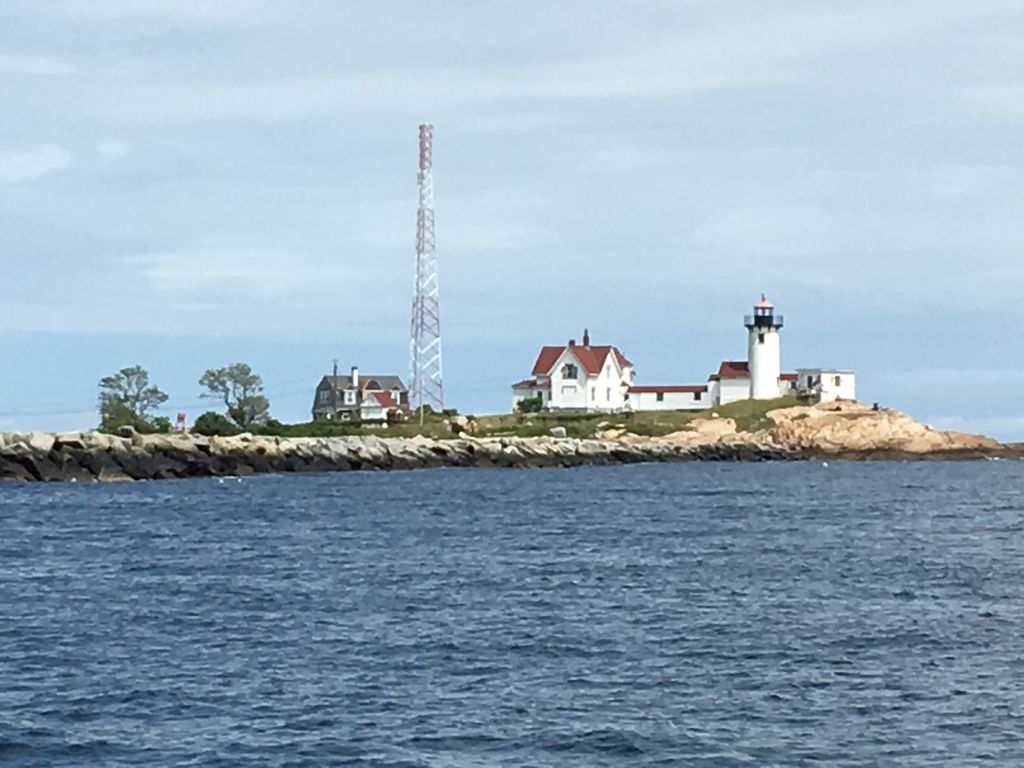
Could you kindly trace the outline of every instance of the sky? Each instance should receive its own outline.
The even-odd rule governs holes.
[[[206,411],[197,380],[206,368],[244,360],[261,374],[276,418],[308,420],[314,386],[332,365],[406,376],[415,237],[417,125],[432,122],[446,404],[471,414],[508,411],[511,383],[528,375],[539,347],[590,334],[594,343],[614,343],[636,363],[638,384],[700,383],[724,360],[745,356],[744,314],[764,291],[784,315],[783,367],[854,367],[860,399],[902,409],[934,425],[1024,440],[1024,364],[1021,360],[1024,288],[1024,8],[1019,1],[818,0],[423,2],[68,0],[0,2],[0,359],[0,430],[87,428],[96,424],[97,381],[122,367],[141,363],[170,397],[164,413]]]

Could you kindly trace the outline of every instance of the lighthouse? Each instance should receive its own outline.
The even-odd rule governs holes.
[[[780,329],[783,325],[782,315],[775,315],[773,304],[766,299],[765,295],[761,294],[760,300],[754,305],[753,314],[745,316],[745,326],[748,332],[748,361],[750,381],[750,398],[758,400],[779,398],[780,392],[779,380],[781,369]]]

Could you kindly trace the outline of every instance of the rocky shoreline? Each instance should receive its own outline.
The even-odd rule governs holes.
[[[119,481],[276,473],[414,469],[434,467],[569,467],[582,465],[698,461],[786,461],[804,459],[802,452],[756,441],[689,445],[654,442],[638,446],[619,441],[546,437],[460,438],[440,440],[425,438],[389,438],[373,436],[318,438],[282,438],[246,435],[230,437],[206,437],[192,434],[140,435],[128,431],[123,435],[108,435],[95,432],[0,434],[0,480],[53,481]]]
[[[771,428],[744,432],[729,418],[698,419],[683,430],[655,438],[614,430],[599,433],[595,440],[561,437],[455,437],[448,439],[382,437],[373,435],[324,438],[284,438],[245,434],[231,437],[207,437],[196,434],[139,435],[129,427],[119,436],[90,432],[46,433],[0,433],[0,480],[53,481],[117,481],[278,473],[412,469],[436,467],[568,467],[584,465],[700,461],[893,460],[955,460],[1024,457],[1022,446],[1005,445],[984,436],[934,430],[897,411],[872,409],[857,402],[771,410]],[[562,427],[551,431],[565,435]]]

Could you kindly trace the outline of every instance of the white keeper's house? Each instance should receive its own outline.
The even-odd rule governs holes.
[[[543,346],[536,359],[531,377],[512,385],[512,407],[515,412],[523,399],[540,399],[539,407],[545,410],[601,412],[669,410],[701,410],[745,399],[768,400],[790,395],[816,402],[840,399],[856,399],[855,371],[845,368],[801,368],[789,373],[781,371],[781,332],[784,317],[775,314],[774,305],[762,294],[752,313],[744,318],[747,338],[747,360],[724,360],[704,384],[641,385],[636,383],[634,366],[617,347],[609,345],[591,346],[588,332],[584,331],[581,345],[572,340],[561,346]]]
[[[563,346],[542,346],[533,367],[531,377],[512,385],[512,405],[515,412],[520,400],[540,397],[542,409],[593,412],[621,410],[634,376],[633,364],[615,347],[610,345],[590,345],[589,332],[585,330],[580,345],[572,338]]]

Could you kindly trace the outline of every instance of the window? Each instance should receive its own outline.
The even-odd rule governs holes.
[[[758,343],[760,344],[764,344],[765,340],[765,335],[763,332],[758,334]]]
[[[664,393],[659,391],[656,395],[656,401],[659,402],[663,402],[664,400]]]
[[[542,403],[544,402],[544,394],[543,390],[537,391],[537,395]]]
[[[835,376],[834,377],[834,385],[838,387],[839,386],[841,385],[841,376],[837,375]]]
[[[693,400],[696,401],[700,401],[702,398],[702,393],[698,391],[693,393]]]
[[[350,389],[345,391],[345,404],[354,404],[355,400],[355,391]]]
[[[590,395],[591,395],[591,400],[596,400],[596,387],[592,387]]]
[[[319,402],[322,404],[327,404],[330,402],[331,394],[329,390],[321,390],[319,394]]]
[[[573,364],[568,364],[568,363],[563,366],[562,371],[562,379],[576,379],[578,376],[578,368]]]
[[[611,388],[609,387],[607,388],[606,389],[606,401],[610,402],[611,398]]]

